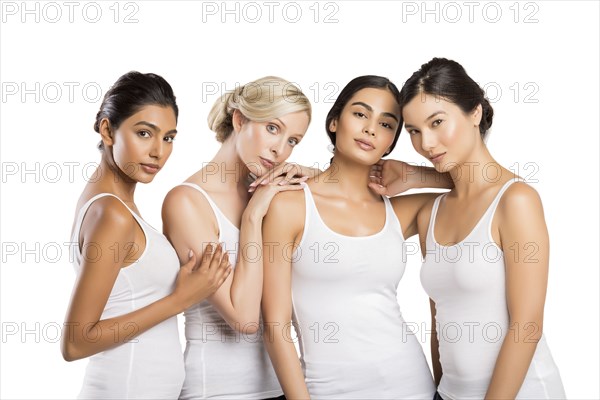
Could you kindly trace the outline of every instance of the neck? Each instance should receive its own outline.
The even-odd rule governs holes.
[[[334,190],[339,193],[343,193],[343,196],[353,199],[371,199],[375,198],[379,199],[380,196],[372,192],[368,187],[371,166],[358,163],[352,160],[347,159],[336,152],[328,169],[323,174],[319,176],[319,180]]]
[[[480,142],[466,158],[466,160],[459,163],[449,172],[455,186],[453,190],[458,197],[465,197],[478,192],[483,188],[500,180],[503,173],[503,168],[494,160],[489,151],[483,142]]]
[[[237,153],[235,138],[231,135],[221,146],[217,153],[210,162],[209,165],[204,167],[207,181],[211,181],[218,180],[220,184],[227,186],[230,189],[237,188],[242,189],[248,187],[248,178],[250,171]]]
[[[121,169],[116,166],[113,162],[109,162],[105,156],[102,156],[100,164],[90,179],[101,187],[103,191],[115,194],[121,199],[126,202],[134,203],[134,194],[137,182],[133,180],[123,173]]]

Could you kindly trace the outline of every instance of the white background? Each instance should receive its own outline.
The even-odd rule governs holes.
[[[206,163],[219,146],[205,124],[208,110],[221,91],[266,75],[277,75],[298,83],[314,104],[314,115],[307,137],[295,151],[292,160],[311,165],[329,161],[323,119],[340,89],[351,79],[362,74],[383,74],[400,85],[421,65],[437,55],[458,60],[475,80],[487,88],[495,110],[493,130],[488,145],[497,160],[525,177],[542,196],[551,240],[551,261],[544,330],[570,399],[598,399],[598,281],[598,91],[599,5],[596,1],[476,2],[426,2],[357,1],[274,3],[167,1],[44,3],[3,1],[2,9],[0,78],[2,82],[1,123],[1,159],[2,163],[1,224],[2,257],[1,278],[1,398],[71,398],[77,395],[87,360],[67,363],[60,356],[57,327],[61,325],[75,278],[66,247],[78,197],[91,171],[84,166],[100,161],[95,146],[99,138],[92,128],[102,93],[122,74],[132,69],[163,75],[174,88],[180,108],[179,133],[170,161],[152,184],[139,187],[136,200],[144,218],[160,230],[160,205],[167,191]],[[410,255],[407,270],[398,290],[406,321],[428,321],[428,304],[418,279],[420,255]],[[404,132],[392,157],[422,163]],[[223,15],[224,7],[234,12]]]

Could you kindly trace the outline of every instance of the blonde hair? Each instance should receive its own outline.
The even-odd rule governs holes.
[[[278,77],[268,76],[248,83],[224,94],[215,102],[208,116],[208,127],[216,133],[217,140],[222,143],[228,138],[233,130],[233,112],[238,109],[246,119],[257,122],[265,122],[282,116],[291,113],[303,111],[307,113],[310,121],[311,117],[311,107],[309,99],[304,95],[300,89],[290,82]]]

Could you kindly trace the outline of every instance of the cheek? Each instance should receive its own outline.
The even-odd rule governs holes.
[[[173,151],[173,143],[166,143],[164,149],[165,147],[164,154],[164,162],[168,161],[167,160],[171,155]]]
[[[115,141],[112,149],[114,161],[118,163],[116,164],[122,165],[126,164],[132,156],[133,150],[131,149],[135,149],[135,145],[130,137],[123,137],[126,135],[120,135]]]
[[[421,144],[420,135],[410,135],[409,138],[410,136],[411,143],[414,149],[419,153],[421,153],[423,150]]]
[[[439,140],[442,144],[446,146],[454,144],[460,139],[461,126],[451,121],[447,121],[446,125],[440,130],[439,135]]]

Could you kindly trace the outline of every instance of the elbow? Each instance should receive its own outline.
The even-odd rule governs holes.
[[[62,356],[65,361],[70,362],[78,360],[82,358],[83,358],[73,342],[65,341],[63,341],[61,345],[61,350]]]
[[[260,331],[260,324],[258,319],[254,320],[249,320],[239,321],[232,325],[230,324],[231,328],[243,334],[250,335],[255,334]]]
[[[533,343],[537,344],[542,338],[543,334],[543,318],[538,316],[533,316],[530,318],[521,318],[513,320],[510,323],[509,333],[513,333],[518,342],[531,344]],[[516,332],[510,332],[510,330],[514,330]]]
[[[65,361],[70,362],[78,360],[86,357],[90,354],[87,354],[84,348],[82,348],[82,341],[78,340],[78,336],[73,329],[63,329],[61,343],[61,350],[62,356]]]

